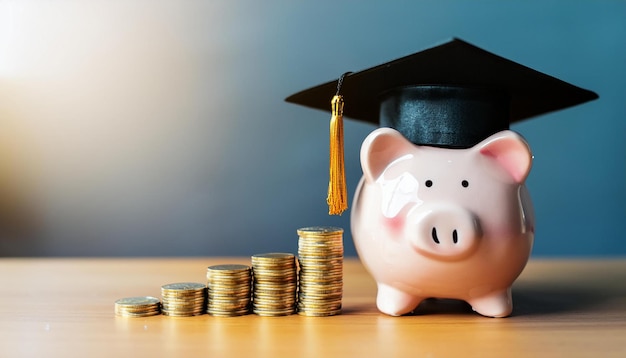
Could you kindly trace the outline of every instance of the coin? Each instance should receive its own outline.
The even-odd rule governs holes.
[[[204,314],[204,312],[184,312],[174,311],[162,310],[162,314],[166,316],[177,317],[189,317],[196,316]]]
[[[177,283],[167,284],[162,286],[162,290],[183,291],[193,291],[202,290],[206,288],[206,285],[200,283],[190,282],[180,282],[182,283]]]
[[[209,314],[214,316],[229,317],[239,316],[249,313],[251,297],[252,272],[250,266],[238,264],[221,264],[207,267],[207,276],[208,298],[206,310]]]
[[[290,253],[262,253],[251,256],[253,277],[252,310],[255,314],[266,316],[282,316],[295,313],[295,309],[297,286],[297,267],[295,255]]]
[[[249,308],[246,307],[246,308],[238,310],[230,310],[232,309],[224,310],[218,310],[216,309],[210,312],[211,315],[217,317],[235,317],[245,315],[249,313]]]
[[[246,273],[250,271],[250,267],[246,265],[238,264],[224,264],[220,265],[214,265],[207,268],[208,272],[225,274],[229,276],[238,273]]]
[[[119,299],[115,302],[116,305],[122,307],[141,307],[155,305],[161,302],[157,298],[149,296],[141,296],[139,297],[131,297]]]
[[[258,315],[261,316],[268,316],[272,317],[279,316],[283,316],[290,315],[296,313],[296,308],[293,306],[290,307],[282,309],[277,308],[265,309],[258,307],[253,308],[253,312]]]
[[[264,253],[260,254],[256,254],[251,257],[251,261],[258,264],[259,263],[268,262],[282,264],[287,264],[295,259],[295,255],[288,253]]]
[[[159,299],[151,296],[141,296],[137,297],[131,297],[119,299],[115,301],[115,313],[120,316],[131,317],[145,317],[160,314],[161,307]]]
[[[207,292],[206,284],[193,282],[180,282],[163,285],[161,288],[162,302],[162,314],[169,316],[184,317],[202,315],[205,311]]]
[[[312,310],[300,309],[299,308],[297,313],[300,315],[314,317],[323,317],[332,316],[336,315],[341,314],[342,311],[340,307],[339,309],[329,310],[314,311]]]
[[[300,237],[321,236],[326,236],[331,235],[329,236],[342,235],[343,233],[343,229],[338,227],[322,226],[314,226],[310,227],[306,227],[298,229],[297,232]]]
[[[298,253],[299,277],[298,281],[299,289],[297,297],[297,309],[299,314],[311,316],[328,316],[339,314],[340,310],[343,292],[343,229],[334,227],[313,226],[297,230],[298,236]]]

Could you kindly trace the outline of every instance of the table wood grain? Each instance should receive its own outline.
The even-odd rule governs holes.
[[[421,305],[413,316],[389,317],[378,312],[375,306],[376,285],[357,259],[346,259],[344,266],[344,309],[342,315],[330,317],[261,317],[253,314],[239,317],[221,318],[211,316],[127,318],[114,316],[114,301],[123,297],[146,295],[160,297],[160,286],[167,283],[186,281],[205,282],[206,266],[225,263],[250,263],[248,258],[140,258],[136,259],[46,258],[0,259],[0,357],[231,357],[542,357],[626,357],[626,259],[600,260],[531,260],[513,289],[514,309],[512,317],[497,319],[478,316],[463,302],[448,300],[431,300]]]

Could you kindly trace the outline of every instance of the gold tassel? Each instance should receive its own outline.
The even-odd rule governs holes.
[[[330,141],[329,180],[327,202],[329,209],[329,215],[340,215],[348,208],[347,199],[347,193],[344,162],[344,144],[343,121],[343,109],[344,105],[343,96],[337,94],[332,99],[331,104]]]

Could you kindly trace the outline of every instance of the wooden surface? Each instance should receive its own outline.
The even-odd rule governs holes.
[[[248,259],[226,258],[201,259],[0,259],[0,357],[158,357],[227,357],[398,357],[626,357],[626,260],[586,261],[548,261],[532,260],[514,286],[514,314],[504,319],[485,318],[474,313],[465,303],[444,300],[426,302],[413,316],[389,317],[379,313],[375,306],[376,285],[357,260],[345,260],[343,313],[339,316],[316,318],[294,315],[286,317],[261,317],[254,315],[231,318],[219,318],[206,315],[188,318],[160,316],[145,318],[124,318],[114,316],[114,301],[118,298],[141,295],[160,296],[160,286],[167,283],[186,281],[203,282],[207,265],[226,263],[249,263]]]

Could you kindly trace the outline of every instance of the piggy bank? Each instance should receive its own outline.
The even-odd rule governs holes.
[[[351,228],[358,255],[377,283],[377,307],[383,313],[394,316],[410,313],[426,298],[444,298],[464,300],[479,314],[491,317],[506,317],[512,312],[511,285],[525,267],[531,251],[534,235],[534,216],[530,199],[524,183],[531,167],[532,155],[526,142],[517,134],[509,130],[499,131],[468,149],[454,149],[415,145],[392,128],[379,128],[371,133],[363,143],[360,156],[364,175],[356,191],[351,217]]]

